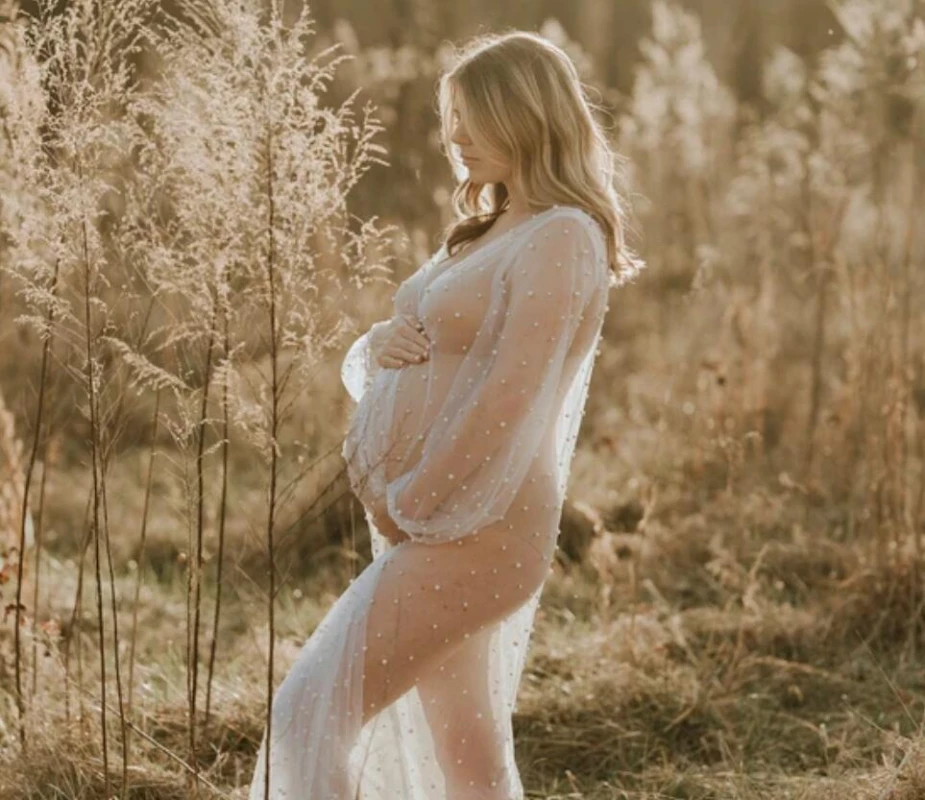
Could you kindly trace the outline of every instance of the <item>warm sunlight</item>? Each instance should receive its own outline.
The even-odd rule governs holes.
[[[0,722],[0,798],[316,800],[778,800],[921,800],[925,795],[925,317],[925,5],[919,0],[532,0],[517,3],[363,0],[0,0]]]

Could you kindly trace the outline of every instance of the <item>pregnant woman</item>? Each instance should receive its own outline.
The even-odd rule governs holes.
[[[479,37],[440,80],[439,97],[445,147],[461,180],[453,199],[460,216],[441,248],[399,287],[394,297],[395,316],[364,333],[350,348],[341,370],[344,383],[357,404],[342,449],[353,490],[363,503],[372,534],[373,561],[351,584],[312,634],[273,698],[269,737],[264,733],[250,790],[250,800],[518,800],[525,796],[514,757],[512,716],[538,598],[553,559],[568,474],[611,287],[628,280],[644,265],[623,247],[621,202],[613,186],[615,159],[592,115],[574,65],[560,49],[535,33],[517,32]]]

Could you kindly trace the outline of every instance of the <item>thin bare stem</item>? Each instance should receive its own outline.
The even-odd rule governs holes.
[[[23,577],[29,492],[36,461],[43,424],[50,345],[52,340],[51,330],[54,322],[54,303],[52,303],[47,314],[47,325],[43,343],[38,398],[30,455],[25,475],[20,520],[14,635],[15,643],[15,670],[16,694],[20,741],[22,748],[26,749],[26,739],[24,715],[25,707],[22,688],[21,641],[21,618]],[[54,299],[57,295],[57,288],[60,262],[56,259],[50,290]],[[40,550],[36,545],[36,558]],[[33,607],[33,621],[35,609]]]
[[[103,525],[110,595],[110,604],[113,623],[112,632],[113,642],[114,675],[116,687],[122,746],[122,783],[121,788],[123,800],[128,789],[128,762],[126,718],[125,714],[121,673],[118,620],[115,580],[109,531],[106,471],[104,467],[101,474]]]
[[[33,590],[33,620],[37,622],[39,614],[40,590],[41,558],[43,538],[45,502],[50,449],[50,437],[46,434],[43,449],[43,467],[39,493],[39,498],[35,524],[35,574]],[[32,652],[32,659],[33,663],[31,695],[34,699],[37,692],[38,657],[38,641],[35,629],[33,627]]]
[[[226,369],[224,373],[222,392],[222,462],[221,493],[219,505],[218,544],[216,571],[216,591],[208,667],[206,690],[205,720],[208,724],[211,705],[211,693],[218,640],[223,578],[223,569],[227,503],[229,455],[229,395],[228,374]],[[223,304],[223,348],[225,360],[230,359],[230,338],[229,309],[227,302]]]
[[[157,448],[158,425],[160,409],[160,391],[156,391],[155,396],[155,405],[152,417],[152,430],[142,515],[137,564],[137,578],[135,587],[132,620],[132,631],[129,644],[128,693],[126,716],[130,718],[133,708],[134,673],[136,647],[138,630],[138,613],[140,605],[140,595],[144,578],[145,560],[145,552],[151,492],[153,482],[154,464]],[[126,740],[125,750],[130,751],[130,740]]]
[[[93,495],[92,488],[88,493],[83,522],[83,537],[80,547],[78,567],[77,583],[72,611],[68,626],[69,635],[65,639],[64,645],[65,653],[65,678],[66,684],[70,684],[70,654],[71,642],[77,640],[77,657],[78,685],[82,687],[82,649],[78,621],[81,617],[85,557],[91,538],[91,534],[89,521]],[[66,719],[70,724],[70,695],[66,691],[65,696]],[[82,719],[82,699],[81,704],[78,708],[79,719]]]
[[[193,606],[191,660],[190,669],[190,739],[191,761],[195,769],[197,762],[195,750],[196,712],[198,683],[199,647],[204,527],[205,493],[204,467],[203,463],[207,428],[209,393],[212,375],[212,355],[214,347],[217,305],[213,299],[208,339],[205,354],[205,367],[198,428],[196,467],[197,492],[196,547],[195,563],[190,565],[195,577],[193,584]]]
[[[93,493],[91,529],[94,543],[94,557],[99,641],[101,705],[100,710],[105,797],[111,797],[109,772],[106,706],[106,693],[105,623],[103,607],[100,540],[101,512],[101,495],[99,461],[99,431],[97,427],[97,420],[94,360],[91,305],[91,268],[86,219],[82,224],[82,243],[84,259],[84,327],[86,350],[86,376],[90,418],[91,462]]]
[[[266,183],[268,207],[267,232],[268,244],[266,265],[269,299],[269,325],[272,375],[271,392],[271,416],[269,441],[270,455],[270,465],[267,528],[267,550],[269,581],[268,614],[269,635],[267,680],[266,733],[267,740],[264,791],[264,800],[269,800],[270,786],[270,754],[272,738],[272,711],[274,666],[275,616],[275,576],[274,535],[277,481],[277,437],[279,421],[278,362],[278,338],[276,314],[274,211],[273,154],[272,128],[267,135],[267,172]]]

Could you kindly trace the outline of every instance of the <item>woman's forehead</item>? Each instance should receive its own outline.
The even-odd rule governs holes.
[[[465,103],[462,94],[455,86],[451,85],[450,96],[450,104],[453,109],[462,113],[465,109]]]

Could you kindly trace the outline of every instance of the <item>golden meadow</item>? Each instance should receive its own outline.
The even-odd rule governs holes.
[[[362,511],[348,491],[339,450],[350,407],[337,371],[346,346],[372,322],[390,315],[392,291],[438,247],[454,179],[438,144],[434,84],[456,41],[485,26],[539,29],[574,56],[624,164],[632,243],[650,265],[637,281],[613,294],[574,465],[558,557],[543,594],[514,723],[519,761],[530,798],[872,798],[925,798],[923,526],[925,522],[925,245],[923,241],[925,10],[920,0],[852,0],[773,4],[592,0],[462,8],[433,0],[394,5],[353,0],[338,7],[238,0],[0,3],[0,596],[0,797],[16,799],[242,797],[253,765],[270,693],[325,610],[371,557]],[[380,12],[390,27],[386,41],[361,45],[358,31]]]

